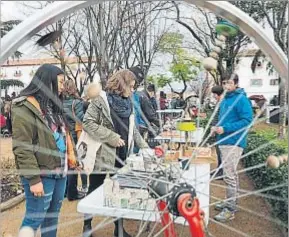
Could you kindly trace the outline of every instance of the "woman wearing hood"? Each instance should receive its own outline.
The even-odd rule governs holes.
[[[61,208],[65,190],[66,182],[66,176],[68,168],[73,169],[78,168],[71,135],[64,121],[61,94],[63,89],[64,77],[64,72],[57,67],[52,65],[44,64],[38,69],[29,85],[21,92],[19,97],[14,100],[12,106],[13,152],[15,157],[16,165],[21,177],[21,181],[23,185],[26,199],[26,212],[22,223],[22,227],[27,228],[32,228],[36,234],[37,229],[41,226],[41,237],[57,237],[57,232],[58,216]]]

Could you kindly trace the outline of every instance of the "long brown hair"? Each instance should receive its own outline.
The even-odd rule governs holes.
[[[72,96],[76,98],[80,98],[80,96],[79,96],[77,88],[75,84],[72,80],[66,80],[64,83],[63,87],[63,92],[62,92],[64,96]]]
[[[111,76],[108,80],[106,88],[108,92],[109,92],[123,96],[129,89],[130,91],[130,84],[134,81],[136,81],[136,77],[135,77],[134,73],[129,70],[125,69],[118,71]]]

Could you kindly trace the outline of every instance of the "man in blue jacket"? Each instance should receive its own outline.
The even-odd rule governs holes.
[[[253,112],[251,104],[243,89],[238,87],[239,79],[237,74],[233,74],[226,82],[225,88],[227,91],[223,100],[220,105],[218,120],[218,124],[213,129],[217,134],[217,139],[223,163],[224,180],[227,186],[226,193],[226,201],[218,204],[214,207],[221,212],[214,219],[218,221],[225,222],[234,219],[234,215],[237,210],[237,197],[239,185],[239,181],[237,171],[237,166],[246,145],[248,127],[251,123],[253,119]]]

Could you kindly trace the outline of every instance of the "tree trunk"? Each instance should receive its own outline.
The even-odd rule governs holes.
[[[279,131],[278,135],[279,139],[284,139],[286,136],[286,121],[288,110],[287,111],[288,101],[288,94],[287,96],[288,90],[287,92],[286,86],[284,83],[280,83],[279,86],[279,92],[280,108],[283,108],[283,111],[279,113]]]

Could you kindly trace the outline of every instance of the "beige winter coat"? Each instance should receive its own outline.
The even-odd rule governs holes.
[[[114,132],[114,126],[110,115],[110,111],[107,102],[105,101],[106,97],[104,92],[102,92],[102,96],[99,96],[91,102],[88,108],[84,117],[83,124],[83,129],[94,139],[102,143],[100,148],[96,154],[96,160],[94,170],[97,171],[112,171],[114,168],[116,157],[116,147],[118,142],[121,136]],[[133,138],[138,147],[143,148],[147,147],[147,145],[138,132],[135,128],[134,130]]]

